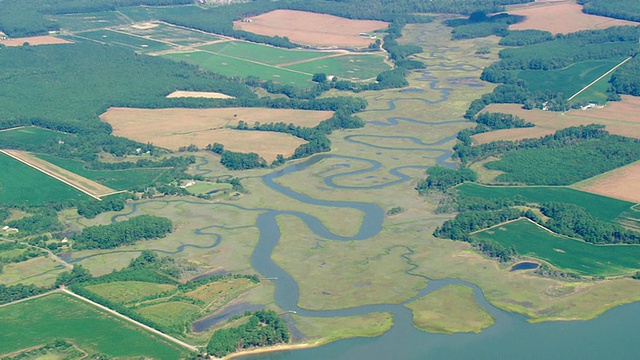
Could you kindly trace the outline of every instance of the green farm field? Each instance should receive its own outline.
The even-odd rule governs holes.
[[[123,320],[114,317],[88,304],[64,294],[53,294],[30,300],[0,308],[0,316],[4,325],[0,328],[0,355],[50,342],[56,339],[64,339],[72,342],[85,351],[104,354],[110,357],[125,358],[139,357],[172,360],[186,357],[186,351],[155,336]]]
[[[110,170],[91,170],[86,168],[84,162],[69,159],[65,159],[54,156],[43,154],[37,154],[37,157],[62,168],[116,190],[121,190],[130,189],[138,186],[151,184],[162,176],[168,170],[160,168],[138,169]]]
[[[328,75],[334,75],[340,78],[345,78],[355,80],[362,80],[374,78],[383,71],[392,69],[384,61],[383,56],[373,55],[345,55],[343,56],[333,57],[295,64],[286,67],[288,68],[313,74],[316,73],[324,73]]]
[[[19,205],[28,204],[32,206],[44,205],[51,202],[56,202],[76,199],[82,201],[90,198],[88,196],[69,186],[4,154],[0,154],[0,168],[3,170],[0,176],[0,205]]]
[[[137,27],[131,26],[124,28],[118,28],[122,31],[134,35],[147,37],[151,39],[183,46],[189,46],[218,40],[221,38],[213,34],[182,27],[173,26],[163,23],[154,23],[148,27]]]
[[[526,201],[535,203],[554,202],[570,203],[583,207],[588,212],[604,221],[614,221],[623,215],[635,218],[640,217],[640,214],[630,208],[636,204],[629,202],[593,194],[565,187],[540,187],[532,186],[528,187],[514,186],[485,186],[469,183],[465,183],[455,188],[458,193],[464,196],[471,196],[485,198],[512,198],[519,195],[524,197]]]
[[[23,127],[0,131],[0,141],[4,144],[33,142],[42,143],[56,139],[63,140],[72,135],[65,133],[53,131],[37,127],[28,126],[30,127]]]
[[[256,76],[265,80],[271,80],[283,84],[289,84],[297,86],[312,86],[311,80],[312,74],[302,73],[268,65],[235,58],[203,51],[196,51],[198,52],[176,53],[162,55],[165,57],[177,61],[182,61],[199,66],[205,70],[228,76],[237,76],[241,77]]]
[[[518,77],[527,82],[528,88],[532,91],[539,91],[544,92],[548,90],[555,92],[561,92],[568,98],[613,68],[623,60],[623,58],[610,60],[601,60],[585,61],[577,63],[565,69],[552,71],[540,70],[525,70],[519,72]],[[580,99],[593,102],[598,99],[591,99],[591,93],[587,92]]]
[[[334,52],[327,52],[300,50],[288,50],[271,46],[257,44],[237,41],[227,41],[203,46],[199,49],[221,55],[227,55],[233,57],[249,60],[271,65],[277,65],[306,60],[313,59],[320,57],[337,54]]]
[[[572,102],[592,102],[600,104],[604,104],[607,100],[608,96],[607,91],[610,86],[609,82],[613,74],[612,72],[595,83],[572,99]]]
[[[506,247],[513,245],[519,254],[529,256],[546,261],[555,267],[564,270],[590,276],[612,276],[628,274],[640,269],[640,245],[593,245],[580,240],[559,236],[543,229],[528,220],[523,219],[471,235],[473,239],[495,241]]]
[[[95,30],[74,34],[78,37],[96,41],[102,43],[107,43],[107,44],[123,46],[147,52],[160,51],[170,49],[170,45],[164,43],[135,36],[109,30]]]

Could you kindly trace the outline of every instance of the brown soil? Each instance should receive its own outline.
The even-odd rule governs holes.
[[[575,187],[581,190],[605,196],[633,202],[640,203],[640,161],[632,164],[616,169],[589,180],[576,184]]]
[[[607,130],[611,133],[640,139],[640,119],[637,115],[640,111],[640,97],[624,96],[622,102],[611,102],[603,108],[594,108],[586,110],[572,110],[564,113],[536,110],[523,110],[519,104],[492,104],[486,107],[484,111],[509,113],[520,117],[537,125],[531,128],[506,129],[475,135],[473,137],[474,144],[480,144],[498,140],[517,140],[544,136],[566,127],[591,124],[595,123],[605,125]]]
[[[232,99],[235,97],[224,94],[215,92],[208,92],[186,91],[175,91],[167,96],[167,98],[199,98],[222,99]]]
[[[101,115],[101,119],[112,125],[114,134],[145,143],[150,142],[155,145],[173,150],[192,144],[202,148],[215,142],[223,144],[227,150],[242,152],[256,152],[268,161],[274,160],[279,153],[285,156],[293,155],[294,149],[305,142],[301,139],[282,133],[233,130],[227,127],[235,127],[241,119],[251,125],[257,121],[263,123],[279,122],[292,123],[305,127],[312,127],[333,115],[332,111],[315,111],[284,109],[246,108],[196,109],[150,109],[110,108],[107,112]]]
[[[380,21],[362,20],[354,20],[323,14],[290,10],[276,10],[271,12],[263,14],[250,18],[251,22],[234,21],[234,28],[268,36],[287,36],[293,43],[321,46],[346,46],[365,47],[375,40],[359,35],[359,33],[367,33],[374,30],[387,28],[388,23]]]
[[[67,44],[73,42],[52,36],[47,35],[45,36],[36,36],[32,37],[16,38],[4,40],[0,40],[0,44],[7,46],[22,46],[26,42],[32,46],[42,45],[59,44]]]
[[[613,19],[606,17],[586,14],[582,12],[582,6],[575,3],[568,2],[557,3],[553,2],[546,3],[521,9],[508,10],[509,14],[526,16],[525,21],[510,26],[509,30],[537,29],[550,31],[555,34],[560,33],[568,33],[581,30],[594,29],[601,29],[614,26],[627,25],[639,25],[635,22]]]

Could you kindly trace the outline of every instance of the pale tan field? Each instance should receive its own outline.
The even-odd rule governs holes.
[[[107,187],[96,182],[64,169],[36,157],[27,152],[16,150],[0,150],[1,152],[30,166],[36,169],[85,193],[95,198],[98,198],[116,192],[115,190]]]
[[[630,25],[634,26],[639,24],[634,22],[622,20],[613,19],[601,16],[586,14],[582,12],[582,6],[572,2],[563,2],[561,3],[547,3],[522,9],[509,10],[508,14],[526,16],[525,21],[509,26],[510,30],[540,29],[549,31],[555,34],[560,33],[568,33],[581,30],[596,29],[601,29],[615,26]]]
[[[623,200],[640,203],[640,161],[632,164],[619,168],[585,181],[575,184],[575,187],[581,190]]]
[[[20,38],[16,38],[4,40],[0,40],[0,44],[7,46],[22,46],[25,42],[32,46],[42,45],[63,44],[68,44],[73,42],[63,39],[52,36],[46,35],[44,36],[37,36]]]
[[[484,111],[509,113],[520,117],[535,124],[536,127],[499,130],[472,136],[474,144],[482,144],[497,140],[518,140],[526,138],[534,138],[552,134],[556,131],[568,127],[595,123],[605,125],[609,133],[640,139],[640,119],[637,115],[640,111],[640,99],[624,95],[622,102],[611,102],[605,107],[601,109],[594,108],[587,110],[572,110],[564,113],[536,110],[523,110],[519,104],[492,104],[486,107]]]
[[[316,111],[285,109],[245,108],[197,109],[183,109],[179,108],[163,109],[110,108],[107,112],[101,115],[101,119],[112,125],[114,134],[142,142],[150,142],[158,146],[174,150],[192,144],[202,148],[215,142],[223,144],[227,150],[242,152],[256,152],[268,161],[274,160],[278,154],[290,156],[298,146],[305,142],[301,139],[283,133],[233,130],[225,127],[235,127],[239,121],[245,121],[251,126],[256,122],[264,123],[279,122],[292,123],[305,127],[312,127],[333,115],[332,111]]]
[[[220,93],[216,92],[209,92],[187,91],[175,91],[167,96],[167,98],[199,98],[222,99],[231,99],[235,98],[235,97]]]
[[[360,47],[369,45],[372,41],[369,37],[359,36],[359,33],[366,33],[374,30],[387,28],[388,23],[380,21],[362,20],[354,20],[323,14],[290,10],[277,10],[250,18],[251,22],[234,21],[234,28],[268,36],[286,36],[294,43],[323,46],[353,46]]]

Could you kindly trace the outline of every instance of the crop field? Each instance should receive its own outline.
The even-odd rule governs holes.
[[[5,205],[15,205],[28,204],[34,206],[42,205],[52,202],[63,201],[73,199],[88,199],[89,197],[81,192],[39,171],[4,154],[0,154],[0,168],[3,170],[0,176],[0,204]]]
[[[242,294],[257,286],[246,278],[228,278],[202,285],[190,291],[186,291],[172,285],[133,281],[119,281],[87,286],[86,289],[117,303],[124,304],[145,318],[172,330],[175,335],[181,335],[189,323],[219,309]]]
[[[4,153],[44,173],[89,195],[98,198],[112,193],[115,191],[110,188],[62,168],[41,159],[27,152],[15,150],[3,150]]]
[[[66,133],[57,132],[37,127],[24,127],[16,128],[0,131],[0,141],[10,143],[33,142],[42,143],[53,140],[63,140],[68,137],[74,136]]]
[[[548,71],[542,70],[524,70],[519,72],[518,77],[527,82],[528,88],[532,91],[537,91],[544,92],[548,90],[555,92],[561,92],[568,98],[619,64],[624,59],[615,59],[611,60],[597,60],[580,62],[561,70]],[[589,101],[598,100],[587,97],[589,95],[583,93],[581,99]]]
[[[332,116],[332,111],[317,111],[282,109],[243,108],[203,109],[146,109],[112,108],[100,116],[104,120],[112,125],[114,134],[146,143],[151,142],[155,145],[175,150],[182,146],[194,144],[201,149],[215,142],[221,143],[229,150],[245,152],[256,152],[269,161],[275,159],[278,154],[291,155],[297,146],[305,142],[300,139],[286,134],[272,132],[231,130],[227,127],[235,127],[239,121],[244,121],[250,125],[257,121],[262,123],[281,122],[311,127]]]
[[[65,159],[54,156],[43,154],[36,154],[37,158],[41,159],[47,162],[77,175],[94,181],[107,187],[115,190],[124,190],[133,188],[137,186],[151,184],[165,173],[168,169],[156,168],[133,169],[113,170],[91,170],[86,168],[84,162],[69,159]]]
[[[78,37],[108,44],[123,46],[137,50],[148,52],[160,51],[170,49],[170,45],[160,42],[144,38],[110,30],[92,30],[94,31],[79,32],[74,35]]]
[[[523,197],[529,202],[538,203],[551,202],[551,201],[575,204],[584,208],[588,212],[604,221],[614,221],[621,216],[636,212],[630,209],[634,203],[611,198],[569,188],[565,187],[547,187],[525,186],[485,186],[469,183],[465,183],[455,188],[459,194],[467,196],[472,196],[484,198],[512,198],[518,195]],[[635,217],[640,217],[640,212]]]
[[[579,240],[558,236],[527,220],[523,219],[472,235],[472,239],[496,241],[506,247],[513,245],[519,254],[529,256],[549,262],[555,267],[584,275],[595,276],[611,276],[628,274],[640,269],[640,245],[594,245]]]
[[[383,56],[373,55],[344,55],[342,56],[332,57],[308,62],[304,62],[288,66],[286,68],[309,73],[324,73],[328,75],[334,75],[340,78],[344,78],[356,80],[361,80],[374,78],[383,71],[391,69],[384,61]]]
[[[388,23],[380,21],[362,20],[354,20],[323,14],[291,10],[277,10],[251,17],[251,22],[234,21],[234,28],[263,35],[274,36],[286,36],[294,43],[322,46],[330,46],[337,47],[344,46],[365,47],[374,41],[367,37],[359,36],[359,33],[366,33],[387,27]]]
[[[449,285],[428,294],[421,298],[406,305],[405,306],[413,311],[413,323],[419,329],[429,332],[450,334],[460,332],[473,332],[478,333],[483,329],[494,324],[494,320],[476,301],[472,289],[463,285]]]
[[[167,98],[199,98],[222,99],[230,99],[235,97],[224,94],[216,92],[209,92],[187,91],[183,91],[177,90],[168,95],[167,94]]]
[[[84,351],[104,354],[110,357],[140,357],[173,360],[186,356],[186,351],[155,336],[123,320],[114,317],[81,301],[62,294],[52,294],[47,296],[0,308],[0,316],[3,320],[3,325],[0,329],[0,354],[3,354],[50,342],[59,338],[65,339],[72,342]]]
[[[578,183],[573,185],[577,189],[588,192],[636,203],[640,203],[640,162],[636,162],[631,164],[611,171],[587,180]]]
[[[61,38],[47,35],[43,36],[38,36],[19,38],[15,38],[3,40],[0,40],[0,44],[6,46],[21,46],[25,43],[27,43],[31,46],[43,45],[64,44],[68,44],[73,42]]]
[[[607,28],[613,26],[629,25],[634,26],[638,24],[630,21],[619,20],[601,16],[586,14],[582,12],[582,6],[572,2],[561,2],[559,3],[549,2],[539,6],[516,9],[509,10],[509,14],[516,15],[527,16],[523,22],[511,25],[509,30],[537,29],[550,31],[555,34],[560,33],[568,33],[583,30]]]
[[[199,66],[205,70],[224,75],[241,77],[256,76],[264,80],[271,80],[275,82],[287,85],[288,84],[296,86],[307,87],[312,85],[311,78],[313,74],[309,73],[303,73],[259,63],[204,51],[196,51],[194,52],[173,53],[162,55],[165,57],[177,61],[182,61]]]
[[[565,113],[537,110],[524,110],[519,104],[492,104],[486,107],[484,111],[493,112],[501,112],[516,115],[536,125],[535,127],[498,130],[473,136],[474,144],[480,144],[498,140],[518,140],[526,138],[535,138],[552,134],[557,130],[572,126],[586,125],[595,123],[605,125],[609,133],[640,139],[640,119],[637,115],[640,111],[640,98],[628,96],[623,96],[623,100],[619,102],[610,102],[603,108],[593,108],[586,110],[571,110]]]
[[[128,24],[131,22],[128,19],[118,12],[111,11],[109,12],[87,13],[69,14],[50,16],[50,18],[56,21],[62,29],[68,30],[73,32],[90,30]]]
[[[146,23],[138,23],[133,25],[116,28],[120,31],[135,35],[182,46],[190,46],[219,40],[221,38],[213,34],[204,32],[157,22],[148,22]]]
[[[313,59],[321,57],[339,54],[338,52],[328,52],[301,50],[290,50],[264,45],[246,42],[236,41],[227,41],[198,47],[202,50],[220,55],[225,55],[233,57],[258,62],[270,65],[279,65]]]

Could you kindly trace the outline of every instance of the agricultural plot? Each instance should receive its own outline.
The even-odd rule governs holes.
[[[108,44],[122,46],[133,49],[148,52],[160,51],[170,49],[170,45],[160,42],[136,36],[109,30],[96,30],[84,32],[76,33],[75,36],[86,39]]]
[[[213,34],[181,27],[169,25],[164,23],[146,22],[118,28],[118,30],[134,35],[160,41],[183,46],[190,46],[215,41],[221,38]]]
[[[196,52],[170,53],[162,56],[175,61],[183,61],[200,67],[205,70],[223,75],[241,77],[256,76],[264,80],[271,80],[281,84],[307,87],[312,85],[311,79],[312,73],[305,73],[272,66],[256,62],[236,58],[204,51],[194,51]]]
[[[134,169],[112,170],[91,170],[86,168],[84,162],[69,159],[65,159],[45,154],[37,154],[36,156],[41,159],[63,169],[101,184],[115,190],[124,190],[133,188],[138,186],[151,184],[162,176],[168,169],[156,168]]]
[[[340,78],[345,78],[355,80],[361,80],[374,78],[383,71],[391,69],[384,61],[383,56],[373,55],[342,55],[344,56],[332,57],[308,62],[304,62],[288,66],[286,68],[313,74],[316,73],[324,73],[330,75],[334,75]]]
[[[620,63],[624,59],[614,59],[612,60],[603,60],[585,61],[577,63],[565,69],[552,71],[538,70],[528,70],[520,71],[518,75],[519,78],[526,81],[528,88],[532,91],[538,91],[543,92],[550,90],[553,92],[561,92],[568,98],[607,72]],[[588,101],[596,101],[600,98],[592,98],[588,92],[583,92],[580,99]]]
[[[46,35],[44,36],[38,36],[19,38],[15,38],[3,40],[0,40],[0,44],[6,46],[23,46],[24,43],[27,43],[31,46],[43,45],[66,44],[73,42],[66,40],[62,38]]]
[[[246,278],[233,278],[229,277],[196,286],[182,286],[135,281],[119,281],[90,285],[86,289],[115,303],[121,304],[152,322],[160,325],[165,332],[170,332],[175,335],[181,335],[185,333],[191,322],[219,309],[242,294],[258,285],[254,282]]]
[[[247,42],[233,41],[227,41],[203,46],[198,49],[221,55],[225,55],[242,59],[249,60],[271,65],[279,65],[313,59],[321,57],[335,55],[340,53],[334,52],[308,51],[306,50],[288,50],[265,45],[256,44]]]
[[[559,236],[552,233],[527,220],[523,219],[474,234],[471,239],[496,241],[506,247],[514,246],[519,254],[529,256],[549,262],[554,267],[587,276],[612,276],[628,274],[640,269],[640,245],[594,245],[578,240]]]
[[[5,205],[22,205],[27,204],[33,206],[44,205],[51,202],[60,202],[74,199],[83,200],[89,199],[89,197],[81,192],[43,173],[4,154],[0,154],[0,168],[4,170],[0,175],[0,204]]]
[[[61,29],[68,30],[73,32],[104,28],[129,24],[130,20],[118,12],[111,11],[107,12],[85,13],[71,14],[67,14],[51,16],[49,18],[58,23]]]
[[[601,195],[636,203],[640,203],[640,161],[617,169],[573,185],[577,189]]]
[[[522,196],[529,202],[540,204],[546,202],[558,202],[575,204],[582,207],[588,212],[602,220],[607,221],[614,221],[618,219],[622,216],[640,217],[640,212],[636,212],[630,208],[635,204],[633,203],[615,199],[586,192],[565,187],[507,186],[483,186],[471,183],[465,183],[455,188],[459,195],[486,198],[513,198],[516,196]]]
[[[63,140],[73,135],[65,133],[53,131],[37,127],[23,127],[0,131],[0,140],[3,144],[22,143],[44,143],[53,140]]]
[[[125,358],[138,357],[173,360],[186,357],[186,351],[152,334],[81,301],[62,294],[52,294],[47,296],[0,308],[0,317],[4,323],[0,330],[0,355],[47,343],[59,338],[68,339],[85,352],[103,354],[110,357]]]

